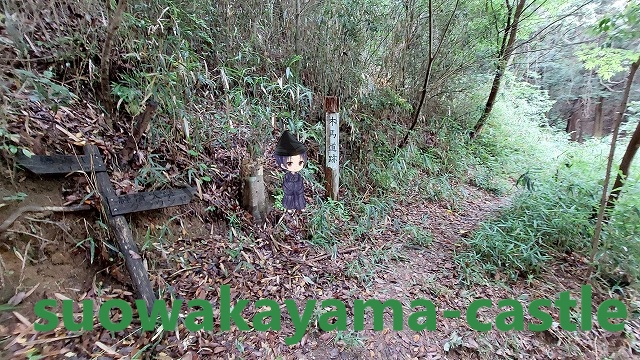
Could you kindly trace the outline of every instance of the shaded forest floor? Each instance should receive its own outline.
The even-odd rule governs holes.
[[[123,264],[116,262],[108,265],[96,260],[92,266],[87,251],[76,246],[83,217],[79,215],[32,216],[18,221],[13,229],[30,230],[48,242],[29,236],[13,236],[0,251],[3,261],[3,300],[19,290],[25,292],[40,284],[13,312],[0,312],[3,358],[27,358],[27,354],[84,359],[99,358],[214,359],[488,359],[633,358],[640,338],[640,325],[630,321],[625,332],[611,333],[598,329],[595,318],[596,306],[611,295],[595,286],[593,306],[594,330],[586,332],[569,332],[557,327],[557,309],[551,309],[555,321],[552,329],[541,333],[493,330],[485,333],[475,331],[467,326],[464,319],[444,319],[441,310],[459,310],[463,313],[470,302],[476,299],[519,299],[524,306],[537,297],[554,299],[559,292],[570,290],[573,298],[578,298],[582,279],[588,279],[588,269],[583,258],[571,254],[551,264],[539,278],[508,283],[498,273],[495,279],[485,280],[479,275],[466,278],[453,257],[465,248],[465,240],[482,221],[500,211],[510,201],[467,185],[460,185],[462,195],[456,212],[441,204],[426,202],[418,196],[398,200],[391,214],[384,219],[376,232],[340,242],[335,258],[307,244],[300,229],[307,217],[285,218],[278,226],[279,216],[275,214],[260,232],[244,238],[223,223],[203,223],[196,217],[198,203],[184,207],[178,221],[166,222],[177,210],[167,209],[136,217],[132,222],[141,239],[145,230],[160,228],[174,235],[173,239],[143,244],[141,253],[148,262],[152,281],[164,299],[207,299],[214,305],[215,332],[189,332],[183,325],[161,338],[150,332],[142,333],[136,320],[124,331],[113,334],[97,326],[95,332],[68,332],[60,326],[52,332],[36,333],[33,329],[33,304],[42,297],[105,300],[116,298],[134,301]],[[366,312],[365,331],[321,331],[317,325],[318,313],[314,312],[311,323],[300,343],[289,347],[283,340],[294,333],[294,328],[283,304],[284,299],[295,299],[301,312],[306,300],[340,299],[347,307],[348,329],[352,329],[354,299],[401,300],[406,312],[404,318],[405,328],[411,299],[430,299],[438,308],[437,331],[393,331],[391,314],[385,312],[385,330],[374,332],[372,312]],[[256,312],[253,301],[272,298],[282,306],[281,332],[240,331],[232,325],[231,331],[219,332],[219,287],[230,284],[232,304],[238,299],[252,300],[242,314],[249,323]],[[59,203],[60,190],[49,180],[27,180],[24,185],[36,195],[29,201]],[[433,234],[429,244],[411,244],[398,224],[410,224]],[[480,311],[482,321],[491,321],[499,311],[495,309]],[[28,252],[34,259],[22,262],[20,254]],[[0,214],[4,219],[10,211],[5,207]],[[29,241],[31,252],[25,250]]]
[[[454,205],[428,201],[423,194],[396,195],[392,209],[382,217],[367,219],[374,224],[365,232],[352,231],[355,225],[330,218],[333,250],[310,245],[309,223],[319,209],[313,204],[305,214],[281,219],[280,211],[272,211],[264,228],[254,228],[247,213],[239,208],[240,164],[248,146],[249,122],[231,123],[235,110],[244,117],[253,118],[253,95],[237,98],[252,109],[231,106],[230,97],[245,93],[247,83],[280,85],[266,75],[223,74],[226,91],[215,90],[224,86],[210,75],[205,61],[204,77],[196,81],[199,65],[177,63],[165,49],[159,57],[134,35],[125,40],[111,61],[113,80],[117,87],[124,108],[113,115],[115,129],[105,129],[106,120],[92,89],[97,83],[94,47],[102,47],[103,18],[100,4],[49,6],[33,1],[23,18],[17,16],[1,29],[4,64],[3,112],[7,119],[2,125],[7,138],[0,150],[9,155],[9,145],[24,147],[36,154],[70,153],[88,142],[100,147],[116,192],[123,194],[179,186],[201,180],[199,198],[186,205],[127,216],[154,287],[170,306],[177,300],[205,299],[213,305],[214,331],[188,332],[183,323],[190,309],[182,305],[178,329],[165,332],[142,332],[135,307],[131,326],[114,333],[100,327],[94,308],[94,331],[67,331],[61,324],[54,330],[38,334],[34,329],[34,306],[39,299],[76,300],[90,299],[98,304],[117,298],[133,304],[136,298],[128,274],[106,226],[95,210],[82,213],[25,213],[0,238],[0,359],[340,359],[629,359],[639,356],[640,324],[631,319],[623,332],[604,332],[596,326],[589,332],[569,332],[558,327],[558,308],[549,309],[555,321],[550,331],[475,332],[461,319],[445,319],[441,310],[464,310],[475,299],[519,299],[524,306],[538,298],[555,299],[559,292],[570,291],[575,299],[590,275],[584,257],[565,253],[547,265],[539,276],[512,282],[499,272],[490,279],[456,261],[456,254],[466,250],[466,241],[482,222],[506,208],[510,198],[496,196],[466,184],[450,184],[458,195]],[[0,164],[0,222],[24,205],[98,204],[92,184],[82,175],[43,179],[6,167]],[[431,300],[438,308],[437,331],[393,331],[391,314],[385,313],[383,331],[373,330],[373,314],[366,312],[364,332],[353,332],[353,304],[356,299],[401,300],[407,313],[410,301],[420,298]],[[230,285],[232,305],[242,298],[250,301],[242,316],[250,321],[259,310],[252,305],[258,299],[272,299],[282,306],[281,330],[268,332],[231,330],[220,331],[220,286]],[[316,308],[302,341],[289,347],[284,340],[296,331],[283,303],[292,298],[301,310],[308,300],[339,299],[347,306],[347,331],[322,331],[317,324],[321,311]],[[152,75],[173,80],[149,85],[139,102],[151,88],[166,89],[165,108],[184,100],[192,106],[173,109],[155,117],[151,130],[136,145],[135,156],[125,148],[136,122],[123,109],[136,104],[135,93]],[[166,49],[193,47],[187,58],[200,59],[196,35],[166,37]],[[594,284],[593,319],[600,301],[615,296],[606,285]],[[182,110],[196,111],[191,136],[202,132],[200,144],[189,143],[189,119],[176,116]],[[162,38],[144,24],[165,30],[159,19],[139,25],[150,44]],[[265,166],[268,193],[274,194],[275,184],[273,164]],[[320,147],[309,148],[309,161],[318,164]],[[495,319],[498,309],[480,311],[481,320]],[[20,45],[10,41],[9,29],[19,34]],[[236,76],[240,85],[229,90],[228,79]],[[367,194],[357,194],[365,205],[372,205]],[[122,313],[111,311],[111,320],[118,323]],[[218,118],[229,121],[229,128],[220,128]],[[71,89],[81,96],[72,102]],[[580,318],[579,310],[573,310],[572,318]],[[283,102],[272,108],[290,108]],[[426,147],[434,145],[428,135]],[[120,168],[118,160],[129,162]],[[164,67],[156,74],[156,65]]]

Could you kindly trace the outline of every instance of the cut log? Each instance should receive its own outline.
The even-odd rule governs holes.
[[[242,188],[242,197],[243,207],[252,214],[255,223],[259,225],[263,224],[266,218],[267,211],[265,189],[263,171],[263,166],[257,162],[252,162],[249,160],[244,160],[241,168],[243,181]]]

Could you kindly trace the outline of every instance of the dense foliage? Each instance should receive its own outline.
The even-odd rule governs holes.
[[[486,130],[472,142],[467,135],[482,111],[498,61],[501,39],[509,28],[511,9],[502,1],[375,1],[371,0],[293,1],[217,1],[129,0],[109,59],[100,59],[107,19],[113,20],[116,2],[65,1],[66,6],[28,1],[9,1],[2,16],[7,32],[3,46],[15,49],[6,65],[0,139],[5,155],[28,147],[28,142],[9,129],[9,118],[34,102],[52,111],[84,101],[100,102],[98,68],[110,66],[110,95],[115,102],[118,131],[129,131],[131,119],[141,113],[150,98],[160,103],[145,143],[148,159],[135,180],[142,188],[169,186],[163,171],[172,151],[189,155],[173,180],[207,187],[220,174],[209,160],[222,151],[235,149],[255,159],[264,159],[273,143],[273,128],[293,130],[310,144],[311,165],[304,171],[314,197],[309,223],[310,243],[332,249],[342,238],[358,238],[371,231],[386,217],[395,199],[417,190],[427,201],[443,201],[453,212],[463,198],[460,184],[469,183],[500,195],[514,194],[511,206],[499,217],[484,224],[457,258],[467,267],[475,264],[492,273],[507,272],[511,277],[535,275],[557,254],[568,252],[588,253],[606,160],[607,131],[579,131],[578,143],[569,141],[564,125],[580,110],[562,111],[565,104],[581,102],[592,114],[596,97],[616,103],[618,83],[637,47],[638,37],[615,39],[618,50],[596,53],[610,61],[596,64],[592,53],[573,45],[593,40],[582,36],[567,47],[561,32],[578,33],[580,28],[564,28],[567,18],[584,21],[584,28],[594,25],[602,14],[623,11],[611,5],[530,1],[524,9],[514,51]],[[639,168],[637,160],[606,226],[597,265],[606,274],[623,271],[636,276],[640,255],[640,201]],[[334,95],[341,97],[342,135],[342,199],[337,202],[323,200],[323,96]],[[424,84],[426,103],[415,116],[419,123],[409,134],[409,146],[398,148],[417,108]],[[635,92],[624,125],[631,132],[638,120]],[[66,28],[51,27],[47,21],[31,22],[26,19],[50,19],[57,16],[72,19]],[[427,244],[430,236],[409,227],[405,230],[416,243]],[[270,187],[277,209],[282,194]],[[539,57],[533,55],[548,45],[552,50]],[[607,76],[597,80],[594,74],[596,67]],[[623,136],[618,147],[623,149],[629,136]],[[617,26],[612,19],[599,26]],[[234,211],[222,209],[228,220]],[[33,64],[31,58],[48,59]],[[282,174],[273,173],[275,184]]]

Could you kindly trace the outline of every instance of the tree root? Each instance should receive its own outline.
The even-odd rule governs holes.
[[[38,206],[31,205],[27,206],[24,206],[20,208],[15,212],[8,217],[0,226],[0,233],[5,232],[13,223],[19,217],[26,212],[42,212],[46,211],[59,212],[73,212],[90,210],[93,208],[89,205],[60,206]]]

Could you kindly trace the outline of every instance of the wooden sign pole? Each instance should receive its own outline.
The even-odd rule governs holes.
[[[325,176],[327,196],[334,200],[338,200],[339,180],[339,99],[336,97],[331,97],[327,96],[325,99],[325,116],[326,128],[325,157],[326,161],[325,172]]]

